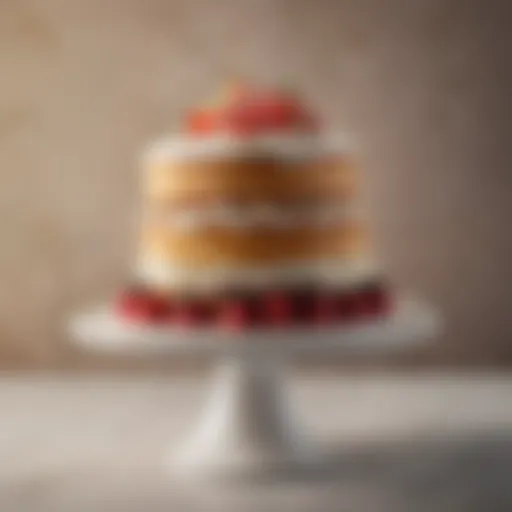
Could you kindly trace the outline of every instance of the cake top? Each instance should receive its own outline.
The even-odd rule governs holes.
[[[240,80],[231,82],[212,99],[189,110],[184,117],[181,128],[177,134],[168,134],[150,144],[143,156],[151,161],[176,161],[218,158],[239,158],[269,156],[285,159],[308,159],[326,156],[328,154],[345,154],[352,144],[344,134],[326,135],[316,116],[298,95],[285,88],[254,86]]]
[[[233,81],[211,100],[206,103],[190,110],[185,120],[185,130],[187,134],[199,137],[227,134],[237,137],[249,137],[269,135],[277,133],[311,133],[317,131],[317,120],[296,94],[287,89],[253,86],[241,81]]]

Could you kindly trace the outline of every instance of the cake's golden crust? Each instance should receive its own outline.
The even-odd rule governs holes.
[[[336,227],[316,228],[299,228],[283,230],[257,229],[242,231],[225,228],[206,228],[198,231],[188,232],[173,231],[168,228],[145,228],[142,239],[142,255],[176,263],[182,263],[188,266],[267,264],[300,259],[325,258],[358,254],[366,251],[368,242],[366,232],[362,226],[354,224]]]
[[[345,199],[353,197],[356,191],[356,166],[346,157],[307,161],[278,161],[266,159],[258,159],[198,161],[165,163],[154,162],[148,165],[145,179],[147,200],[152,203],[164,204],[202,202],[206,200],[273,201],[297,201],[332,198]]]

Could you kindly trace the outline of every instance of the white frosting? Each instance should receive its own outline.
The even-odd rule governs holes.
[[[294,133],[278,133],[241,137],[225,133],[204,137],[197,137],[184,135],[168,136],[157,141],[148,147],[144,154],[144,159],[151,161],[194,160],[202,158],[237,157],[272,155],[288,159],[304,159],[313,158],[331,153],[344,153],[350,146],[345,136],[331,136],[327,137],[314,133]]]
[[[360,218],[362,213],[360,205],[331,203],[319,205],[288,207],[269,204],[262,204],[250,206],[235,206],[227,204],[220,204],[209,207],[184,208],[177,211],[147,213],[147,219],[149,223],[163,226],[182,231],[191,231],[207,227],[225,227],[237,229],[244,229],[256,227],[262,227],[274,229],[286,229],[292,227],[312,226],[321,227],[339,224],[339,222]]]
[[[249,289],[263,289],[275,286],[289,286],[311,280],[326,287],[333,286],[351,286],[377,276],[378,270],[374,262],[368,258],[361,258],[349,260],[332,259],[321,261],[317,260],[283,263],[278,265],[255,267],[223,267],[195,268],[147,257],[140,262],[137,275],[147,283],[177,289],[192,291],[213,291],[227,287],[241,287]]]

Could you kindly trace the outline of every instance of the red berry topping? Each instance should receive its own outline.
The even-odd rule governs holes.
[[[299,103],[292,101],[290,98],[278,97],[268,99],[261,107],[265,114],[265,128],[276,129],[290,129],[300,127],[304,114],[302,108]]]
[[[127,319],[134,321],[151,323],[164,321],[170,317],[172,310],[170,302],[162,297],[152,295],[134,290],[128,290],[122,294],[117,306],[117,308],[120,315]]]
[[[214,133],[219,128],[219,121],[218,114],[212,111],[202,110],[197,110],[190,113],[187,119],[187,129],[189,133],[197,135],[205,135]]]
[[[218,319],[221,326],[235,330],[242,330],[250,326],[254,322],[255,318],[253,305],[248,299],[242,298],[229,298],[221,305]]]
[[[224,95],[215,102],[194,110],[187,116],[186,125],[188,132],[197,135],[208,135],[223,132],[227,132],[235,135],[246,136],[260,134],[267,132],[293,130],[315,130],[317,126],[316,120],[295,95],[283,89],[273,90],[262,88],[251,88],[241,82],[237,82],[230,87]]]
[[[294,315],[294,301],[291,293],[281,292],[272,292],[263,298],[262,303],[262,308],[263,322],[272,325],[286,325],[292,322]]]
[[[134,311],[144,298],[142,291],[138,289],[132,288],[123,291],[118,298],[116,304],[116,309],[119,314],[123,316],[127,316],[133,311]]]
[[[301,290],[296,292],[294,298],[294,318],[300,323],[308,323],[312,322],[315,316],[316,298],[313,289],[307,290]]]
[[[155,297],[151,302],[150,310],[150,314],[151,318],[154,322],[164,322],[169,320],[172,316],[173,310],[171,302],[168,299],[160,297]]]
[[[362,312],[360,306],[360,302],[359,297],[355,292],[342,291],[338,296],[336,300],[336,314],[340,322],[349,322],[354,321],[361,317]]]
[[[211,321],[213,314],[213,309],[212,304],[202,300],[196,299],[198,300],[190,300],[182,301],[176,308],[175,314],[173,317],[173,321],[182,326],[191,327],[203,325]]]
[[[180,303],[176,308],[176,310],[171,323],[183,326],[194,326],[196,323],[196,321],[194,309],[191,304]]]
[[[317,324],[328,324],[333,322],[336,318],[337,304],[336,298],[332,295],[328,294],[319,294],[316,298],[315,302],[314,311],[314,319]]]
[[[376,284],[365,288],[361,293],[361,299],[365,313],[371,316],[377,316],[385,314],[389,311],[390,303],[390,298],[388,293],[383,286]]]
[[[299,102],[290,97],[274,93],[269,93],[256,96],[248,97],[227,108],[225,115],[225,124],[228,130],[238,134],[252,134],[295,129],[312,128],[313,124],[311,116],[305,112]]]
[[[237,135],[250,135],[261,131],[262,117],[262,113],[258,105],[251,101],[241,102],[227,108],[223,115],[222,122],[222,126],[228,131]]]

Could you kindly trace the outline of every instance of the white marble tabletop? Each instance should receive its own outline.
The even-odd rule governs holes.
[[[404,375],[301,376],[291,384],[305,421],[330,450],[335,464],[326,474],[314,481],[270,483],[248,486],[218,487],[177,483],[161,469],[170,441],[179,444],[199,409],[207,381],[190,377],[115,379],[101,378],[4,378],[0,380],[0,512],[101,512],[105,511],[144,512],[176,511],[297,512],[357,511],[362,512],[510,512],[512,508],[512,376],[485,374],[446,374],[421,373]]]

